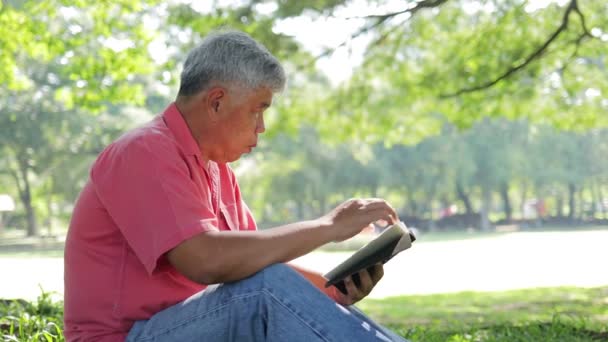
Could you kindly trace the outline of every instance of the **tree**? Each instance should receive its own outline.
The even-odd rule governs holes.
[[[526,1],[463,1],[424,0],[410,3],[404,2],[401,9],[383,10],[382,1],[372,1],[366,14],[356,18],[363,23],[350,39],[370,39],[363,62],[352,79],[327,98],[334,113],[330,124],[341,124],[346,116],[350,118],[345,129],[354,136],[364,135],[393,143],[407,143],[439,132],[444,119],[461,127],[468,127],[483,117],[527,118],[532,122],[548,123],[567,129],[604,126],[608,123],[601,100],[605,98],[608,85],[604,60],[608,27],[605,4],[601,2],[572,0],[563,5],[552,3],[543,8]],[[279,3],[277,16],[291,17],[310,13],[322,17],[330,17],[353,2],[349,1],[320,1],[308,6]],[[399,133],[377,134],[390,128],[399,129]],[[331,53],[331,48],[322,56]]]
[[[32,236],[39,234],[33,195],[33,187],[47,183],[52,170],[69,154],[79,152],[87,139],[95,129],[93,122],[98,114],[105,111],[109,103],[142,103],[143,97],[140,86],[133,82],[135,76],[149,72],[151,61],[145,49],[151,38],[138,17],[150,10],[148,2],[122,0],[109,3],[82,0],[77,2],[55,0],[42,2],[36,1],[4,2],[0,10],[0,43],[3,47],[0,57],[0,89],[4,95],[0,103],[0,143],[4,148],[2,170],[12,175],[27,217],[27,235]]]

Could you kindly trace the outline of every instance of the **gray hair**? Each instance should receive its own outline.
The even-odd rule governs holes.
[[[216,84],[235,85],[253,89],[260,87],[267,87],[274,92],[279,92],[283,90],[286,81],[284,69],[276,58],[262,45],[245,33],[237,31],[223,31],[213,33],[204,38],[201,44],[189,53],[183,67],[179,92],[179,96],[188,96],[196,94]]]

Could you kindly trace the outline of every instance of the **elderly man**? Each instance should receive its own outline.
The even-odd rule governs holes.
[[[68,341],[388,341],[403,339],[368,319],[351,305],[366,296],[382,276],[381,266],[359,274],[360,281],[346,280],[347,294],[323,286],[324,279],[318,274],[284,265],[328,242],[346,240],[377,220],[397,221],[397,214],[385,201],[378,199],[348,200],[320,218],[262,231],[257,231],[255,220],[242,198],[238,183],[228,164],[255,148],[260,134],[265,131],[264,112],[271,104],[274,93],[283,90],[285,79],[283,67],[265,48],[244,33],[230,31],[211,34],[185,60],[178,97],[164,112],[149,123],[122,136],[103,151],[92,167],[89,180],[79,196],[70,225],[65,252],[65,334]]]

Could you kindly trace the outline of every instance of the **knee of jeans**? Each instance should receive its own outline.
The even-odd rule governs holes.
[[[284,264],[273,264],[261,270],[249,279],[247,281],[257,283],[261,286],[266,288],[278,285],[280,286],[284,286],[288,283],[294,281],[294,279],[298,279],[298,275],[296,271],[290,267]]]

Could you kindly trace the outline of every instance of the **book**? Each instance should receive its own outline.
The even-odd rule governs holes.
[[[359,281],[358,273],[365,269],[369,269],[373,266],[379,263],[384,264],[401,252],[411,247],[416,238],[412,232],[407,228],[403,222],[399,222],[382,231],[377,237],[363,246],[344,261],[328,272],[324,276],[327,280],[325,287],[336,286],[343,294],[347,293],[344,281],[345,278],[352,275],[354,283],[358,286]]]

